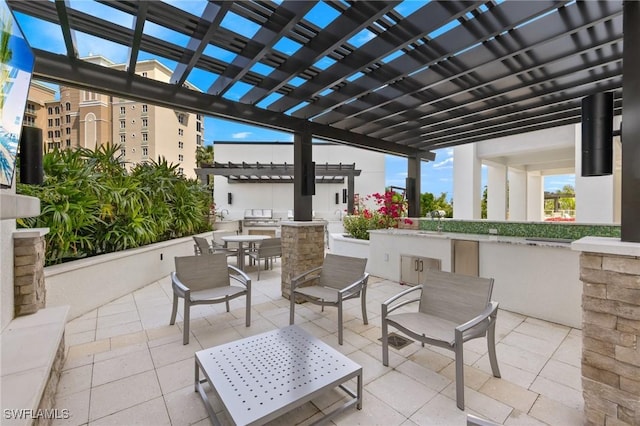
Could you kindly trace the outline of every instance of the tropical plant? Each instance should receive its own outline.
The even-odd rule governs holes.
[[[213,145],[207,145],[203,146],[198,146],[196,149],[196,163],[198,167],[201,167],[206,164],[212,165],[214,161],[214,149]]]
[[[369,230],[390,228],[397,227],[400,220],[404,220],[407,223],[411,223],[411,219],[405,218],[407,209],[407,202],[403,194],[388,189],[382,194],[376,193],[366,196],[357,210],[359,213],[354,215],[350,215],[344,218],[343,225],[345,230],[351,237],[369,240]],[[373,210],[364,206],[367,201],[372,201],[377,208]]]
[[[70,150],[55,150],[44,155],[43,162],[45,178],[43,186],[35,186],[18,184],[17,189],[19,193],[36,197],[41,200],[41,214],[37,217],[17,220],[21,227],[46,227],[50,229],[47,237],[46,264],[54,264],[69,260],[127,249],[167,239],[190,235],[210,229],[206,218],[210,194],[195,180],[186,179],[178,173],[178,167],[161,158],[156,162],[138,164],[128,173],[123,166],[120,155],[120,147],[108,144],[99,147],[94,151],[86,149]]]
[[[430,212],[441,210],[445,211],[445,217],[453,217],[453,205],[446,200],[447,194],[443,192],[436,198],[434,194],[427,192],[421,194],[420,201],[420,216],[424,217],[429,215]]]

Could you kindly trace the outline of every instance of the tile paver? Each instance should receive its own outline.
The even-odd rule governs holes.
[[[390,367],[383,366],[381,360],[380,303],[405,288],[396,283],[376,277],[369,279],[368,303],[369,325],[362,324],[359,300],[349,301],[345,307],[345,345],[337,345],[337,311],[304,304],[296,306],[296,324],[329,344],[363,366],[365,387],[363,410],[348,410],[331,421],[338,425],[465,425],[467,412],[507,425],[531,425],[550,424],[579,425],[583,423],[580,377],[581,331],[506,311],[500,311],[496,327],[497,351],[502,378],[493,378],[488,361],[486,341],[481,339],[465,343],[465,411],[457,410],[455,399],[453,352],[414,343],[400,350],[390,349]],[[233,300],[228,314],[222,306],[199,306],[192,310],[190,345],[182,345],[182,305],[175,326],[168,326],[172,295],[168,277],[70,321],[66,327],[67,355],[57,395],[57,407],[72,410],[70,419],[55,421],[53,425],[209,425],[209,420],[199,395],[193,391],[193,353],[198,350],[288,325],[289,302],[280,295],[279,261],[276,267],[257,282],[255,272],[249,273],[254,280],[251,328],[244,327],[244,300]],[[332,390],[271,423],[277,425],[308,425],[342,401],[343,393]],[[213,398],[215,411],[221,411],[220,403]]]

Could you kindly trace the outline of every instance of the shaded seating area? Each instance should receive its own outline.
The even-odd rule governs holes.
[[[225,253],[215,253],[196,256],[175,257],[175,272],[171,272],[171,281],[173,293],[173,301],[170,325],[175,324],[178,308],[179,297],[184,300],[184,306],[183,345],[189,344],[189,333],[190,309],[193,305],[225,303],[227,312],[229,312],[229,301],[242,296],[246,296],[246,316],[245,325],[249,328],[251,320],[251,279],[244,272],[233,266],[227,264],[227,257]],[[236,282],[232,285],[231,280]]]
[[[273,268],[273,263],[275,259],[282,256],[282,251],[281,238],[269,238],[257,243],[257,248],[249,252],[249,257],[257,263],[257,270],[258,272],[257,279],[260,280],[261,260],[264,260],[265,268]]]
[[[487,337],[488,351],[493,377],[500,377],[495,348],[495,327],[498,307],[498,303],[491,300],[494,279],[489,279],[433,270],[429,270],[424,284],[410,288],[386,300],[382,305],[382,353],[384,366],[389,366],[389,325],[423,344],[428,344],[452,350],[455,354],[456,399],[458,408],[464,411],[464,381],[463,342],[480,337]],[[417,310],[410,311],[403,309],[392,315],[390,313],[418,302]]]
[[[312,269],[291,279],[290,308],[290,324],[294,324],[295,309],[296,299],[302,299],[321,306],[323,311],[325,306],[338,307],[338,344],[343,345],[343,302],[349,299],[360,298],[362,311],[363,323],[368,324],[366,308],[366,293],[369,274],[364,271],[368,259],[330,254],[326,254],[323,265]]]

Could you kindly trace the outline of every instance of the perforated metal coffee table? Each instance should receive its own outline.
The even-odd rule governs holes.
[[[301,405],[327,390],[338,387],[344,390],[352,399],[323,418],[318,423],[325,421],[354,404],[358,409],[362,409],[362,367],[328,345],[300,328],[294,325],[196,352],[195,357],[195,390],[200,393],[213,423],[220,425],[202,383],[208,382],[220,399],[229,417],[238,425],[255,425],[265,423]],[[357,377],[357,389],[355,393],[343,384],[354,377]],[[200,370],[206,378],[200,380]]]

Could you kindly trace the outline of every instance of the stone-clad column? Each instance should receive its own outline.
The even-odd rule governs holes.
[[[580,258],[580,277],[583,283],[583,327],[582,380],[586,423],[592,425],[640,425],[640,243],[624,243],[612,238],[586,237],[573,244],[573,248],[583,251]]]
[[[46,306],[46,292],[44,276],[45,246],[45,236],[48,232],[48,228],[42,229],[17,229],[13,235],[14,245],[14,304],[15,316],[19,316],[34,313]]]
[[[283,297],[289,298],[291,278],[311,269],[322,265],[324,257],[325,221],[288,221],[281,223],[282,257],[281,289]]]

